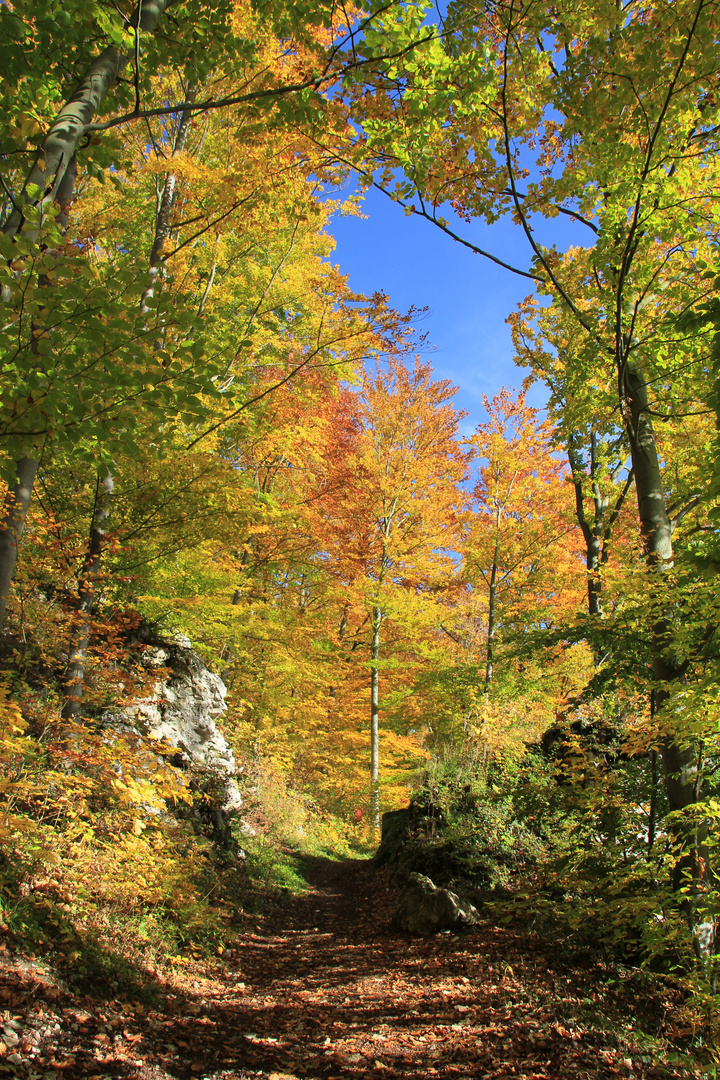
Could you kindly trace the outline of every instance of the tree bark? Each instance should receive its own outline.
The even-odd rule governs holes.
[[[583,487],[583,465],[580,454],[575,443],[575,436],[571,435],[568,440],[567,452],[572,474],[575,498],[576,517],[584,538],[586,551],[587,586],[588,610],[591,616],[598,616],[602,614],[601,585],[599,577],[602,549],[602,518],[607,505],[607,500],[595,498],[595,511],[592,527],[588,521],[585,509],[585,493]],[[591,448],[591,461],[590,470],[592,483],[595,461],[595,446],[593,441]]]
[[[63,684],[64,703],[61,715],[67,720],[79,714],[83,695],[86,658],[90,635],[91,621],[106,531],[106,521],[109,515],[109,503],[113,488],[113,477],[108,473],[97,484],[88,548],[81,572],[78,589],[77,615],[71,626],[71,630],[67,664]]]
[[[28,455],[16,462],[16,484],[8,492],[4,506],[2,531],[0,535],[0,628],[4,622],[7,601],[14,572],[20,542],[31,498],[39,460]],[[57,201],[59,209],[58,224],[63,233],[67,228],[77,168],[76,160],[73,155],[57,193]],[[47,283],[47,271],[38,279],[41,286]],[[37,350],[37,340],[34,336],[30,349]]]
[[[657,752],[654,748],[650,754],[650,799],[649,812],[648,835],[648,858],[652,854],[655,842],[657,805],[658,779]]]
[[[572,473],[575,496],[576,517],[585,541],[586,553],[588,610],[591,616],[602,616],[602,589],[601,568],[607,563],[609,556],[609,546],[614,525],[618,518],[633,479],[632,469],[624,486],[617,498],[611,514],[608,518],[609,498],[601,492],[598,476],[597,436],[593,430],[590,437],[590,482],[592,490],[593,506],[592,522],[588,521],[585,506],[585,494],[583,486],[583,463],[576,444],[576,437],[571,435],[568,440],[567,451]]]
[[[372,631],[370,657],[371,663],[371,698],[370,721],[371,751],[371,796],[373,825],[376,829],[380,829],[379,780],[379,677],[378,664],[380,656],[380,631],[382,620],[382,611],[375,605],[372,610],[372,618],[371,625]]]
[[[131,52],[123,52],[113,45],[106,47],[90,65],[67,102],[60,111],[50,130],[25,182],[22,193],[25,203],[39,209],[56,198],[66,171],[77,150],[85,132],[86,125],[91,122],[106,95],[131,57]],[[171,0],[141,0],[129,20],[129,25],[147,33],[153,32]],[[15,208],[8,217],[3,230],[6,235],[16,235],[22,232],[35,240],[40,230],[41,221],[27,222],[20,208]],[[41,193],[31,196],[27,195],[29,185],[36,185]]]
[[[672,525],[666,508],[661,472],[652,422],[649,414],[647,387],[643,377],[635,366],[628,364],[625,375],[626,422],[631,448],[641,530],[648,567],[659,583],[662,576],[673,568]],[[651,631],[655,713],[659,712],[670,697],[672,685],[682,679],[686,666],[674,659],[670,652],[672,641],[670,617],[666,598],[659,598],[653,604]],[[679,745],[669,738],[662,743],[661,753],[670,810],[684,809],[695,801],[695,756],[692,746]]]
[[[486,660],[484,684],[484,691],[485,702],[488,702],[494,667],[494,646],[496,626],[497,576],[498,544],[496,540],[489,586],[488,615],[488,626],[486,652]]]
[[[5,503],[3,524],[0,533],[0,626],[3,624],[19,546],[26,519],[38,464],[38,460],[26,456],[16,462],[16,482],[13,488],[9,490]]]
[[[647,383],[635,364],[627,363],[624,374],[624,415],[631,448],[641,530],[646,558],[651,577],[652,602],[651,615],[651,646],[653,669],[653,712],[657,715],[670,700],[673,688],[685,676],[686,664],[672,655],[672,629],[668,598],[656,587],[673,567],[672,526],[666,505],[654,431],[649,411]],[[704,839],[690,823],[675,825],[674,836],[677,853],[674,866],[673,888],[689,887],[684,906],[698,956],[714,950],[714,927],[697,923],[695,911],[703,885],[710,872]],[[701,765],[695,745],[666,728],[659,741],[666,793],[670,812],[684,811],[699,800],[701,779]]]

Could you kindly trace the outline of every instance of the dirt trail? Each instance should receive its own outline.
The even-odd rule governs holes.
[[[350,1078],[379,1080],[441,1077],[534,1078],[679,1077],[693,1075],[679,1066],[658,1065],[638,1030],[659,1030],[674,1003],[652,996],[641,976],[592,964],[568,968],[550,943],[488,923],[472,933],[413,939],[393,931],[389,923],[395,898],[386,877],[366,862],[316,860],[310,867],[311,891],[276,905],[249,929],[236,961],[191,972],[166,989],[162,1008],[144,1009],[78,1001],[42,983],[42,974],[5,962],[4,983],[16,997],[17,1032],[36,1032],[35,1049],[15,1064],[17,1077],[77,1080],[121,1078],[128,1080],[240,1080],[253,1076],[273,1080]],[[53,1027],[49,1039],[37,1033]]]

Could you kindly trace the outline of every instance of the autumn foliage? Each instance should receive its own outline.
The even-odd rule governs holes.
[[[718,542],[717,54],[714,5],[644,1],[618,17],[616,5],[451,5],[440,28],[426,4],[221,3],[64,6],[21,2],[0,6],[0,55],[7,69],[0,114],[3,513],[0,541],[0,824],[3,926],[29,948],[54,954],[79,984],[143,993],[145,974],[231,947],[258,906],[303,887],[303,857],[370,851],[385,813],[414,801],[432,821],[419,845],[498,918],[533,924],[571,944],[686,977],[714,1003],[718,912]],[[415,310],[399,314],[385,294],[357,295],[332,259],[332,215],[360,212],[361,194],[346,195],[351,175],[527,281],[531,293],[509,317],[517,361],[530,371],[522,389],[501,388],[469,435],[457,387],[434,376]],[[128,717],[156,694],[163,674],[143,664],[143,636],[187,638],[229,690],[220,724],[237,760],[242,812],[224,810],[215,773],[149,737]],[[511,266],[456,230],[506,217],[528,240],[528,266]],[[546,247],[537,240],[537,215],[581,229],[584,242]],[[527,404],[532,382],[547,388],[546,410]]]

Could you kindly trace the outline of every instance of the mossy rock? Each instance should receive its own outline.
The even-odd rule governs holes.
[[[398,858],[410,835],[410,808],[401,809],[387,812],[382,815],[381,826],[381,841],[373,860],[378,865],[392,865]]]
[[[478,912],[470,902],[461,898],[451,890],[437,887],[428,876],[414,873],[410,875],[399,897],[393,918],[393,923],[398,929],[415,934],[426,935],[435,933],[445,929],[466,929],[479,923],[480,919]]]

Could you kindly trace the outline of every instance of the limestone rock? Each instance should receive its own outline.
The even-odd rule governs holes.
[[[421,874],[413,873],[409,877],[407,882],[400,894],[393,918],[393,924],[399,929],[412,933],[425,935],[435,933],[443,929],[458,929],[476,925],[480,920],[477,910],[473,905],[450,890],[436,887],[431,879]]]
[[[144,629],[138,633],[138,643],[145,645],[140,662],[148,669],[158,669],[158,680],[151,695],[123,708],[122,713],[107,713],[101,718],[106,724],[129,725],[150,738],[165,741],[179,750],[179,767],[189,768],[194,765],[207,766],[219,775],[223,785],[223,812],[240,810],[243,801],[233,775],[237,773],[236,761],[230,747],[214,721],[225,711],[226,688],[220,677],[208,669],[202,659],[189,645],[188,639],[179,636],[173,640],[159,640]],[[160,669],[169,669],[169,674],[160,675]]]

